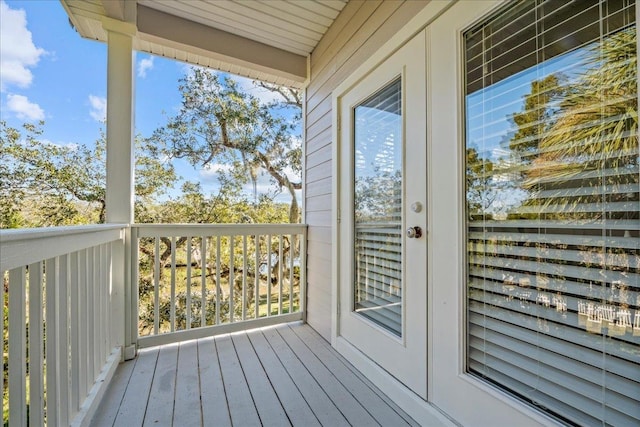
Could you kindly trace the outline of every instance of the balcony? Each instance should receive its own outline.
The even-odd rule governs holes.
[[[145,349],[140,352],[136,360],[128,361],[120,365],[91,425],[98,426],[126,425],[131,426],[154,425],[239,425],[243,426],[266,425],[328,426],[367,425],[405,426],[417,424],[395,405],[333,349],[309,326],[296,322],[227,335],[221,335]]]
[[[413,424],[412,420],[393,404],[310,327],[304,324],[306,225],[127,225],[111,224],[107,225],[2,231],[1,266],[5,288],[0,301],[8,310],[7,323],[2,322],[6,352],[3,376],[3,402],[9,413],[9,425],[99,425],[124,422],[132,426],[178,419],[182,425],[208,424],[212,417],[223,417],[220,424],[251,425],[274,423],[278,425]]]

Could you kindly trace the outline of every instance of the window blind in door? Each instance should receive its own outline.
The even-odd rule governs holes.
[[[637,45],[634,0],[515,1],[464,34],[465,76],[467,250],[467,370],[567,423],[579,425],[640,425],[640,227]]]
[[[354,108],[354,225],[355,239],[354,310],[380,326],[398,336],[402,335],[402,163],[403,148],[401,93],[401,80],[397,79],[375,93]]]

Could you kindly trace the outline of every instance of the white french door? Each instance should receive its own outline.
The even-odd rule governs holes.
[[[426,114],[425,33],[421,32],[338,98],[340,151],[339,242],[340,264],[338,316],[338,335],[425,400],[427,393],[427,303]]]

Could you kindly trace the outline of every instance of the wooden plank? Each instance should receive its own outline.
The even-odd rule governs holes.
[[[82,277],[82,271],[80,265],[80,257],[78,252],[74,252],[70,256],[71,267],[70,298],[70,373],[71,401],[70,399],[71,418],[79,410],[80,406],[79,381],[80,373],[80,350],[79,346],[80,340],[80,302],[79,298],[80,292],[80,281]]]
[[[374,418],[381,425],[391,425],[395,426],[410,425],[394,407],[390,406],[388,398],[383,398],[375,391],[373,386],[364,382],[360,377],[356,376],[354,372],[347,362],[336,352],[329,347],[327,342],[309,327],[301,324],[290,324],[289,327],[309,349],[320,360],[323,365],[333,373],[336,377]]]
[[[331,167],[333,159],[332,148],[330,143],[310,154],[306,157],[307,167],[310,168],[321,165],[321,164],[325,164],[326,170],[325,178],[331,180]],[[311,185],[307,184],[308,189]],[[331,191],[331,187],[327,190]]]
[[[59,339],[59,325],[58,321],[59,301],[58,288],[59,258],[52,258],[45,261],[45,278],[46,286],[45,290],[46,308],[45,316],[46,332],[46,340],[45,344],[46,350],[46,406],[47,422],[53,425],[59,425],[60,418],[59,395],[59,349],[60,344]]]
[[[313,182],[324,179],[331,175],[332,165],[332,160],[328,160],[324,162],[310,167],[306,171],[306,180],[307,184]],[[331,195],[326,195],[328,199],[323,201],[322,205],[318,205],[318,209],[322,209],[327,210],[331,205]],[[306,207],[309,211],[309,203],[311,198],[309,196],[306,200],[307,204]]]
[[[366,410],[362,405],[337,378],[336,375],[324,366],[318,358],[300,339],[287,325],[275,328],[299,358],[305,362],[305,366],[323,389],[329,391],[329,396],[351,425],[377,425],[376,421]]]
[[[150,389],[148,403],[146,406],[146,414],[144,417],[144,426],[157,426],[166,425],[170,426],[173,419],[174,408],[177,367],[179,344],[171,344],[159,347],[157,360]]]
[[[306,218],[307,222],[316,226],[330,226],[332,221],[332,211],[314,211],[307,213]],[[326,286],[329,288],[329,284]]]
[[[29,378],[30,382],[29,393],[29,420],[35,425],[44,425],[44,376],[43,367],[44,361],[43,336],[43,267],[41,261],[28,266],[29,276],[29,333],[28,337],[29,359]]]
[[[117,369],[106,393],[90,424],[94,427],[111,427],[113,426],[128,385],[136,364],[140,360],[137,358],[120,364]]]
[[[284,340],[275,328],[262,330],[266,339],[274,351],[283,366],[285,366],[290,377],[296,384],[299,391],[321,424],[329,426],[346,426],[350,425],[346,419],[341,413],[316,380],[305,367],[307,361],[301,361]]]
[[[173,425],[195,426],[202,425],[202,415],[200,395],[198,361],[198,348],[197,341],[191,340],[180,344],[178,355],[176,383],[175,390],[175,407],[173,413]]]
[[[124,395],[115,420],[114,425],[126,425],[137,426],[142,425],[146,409],[154,373],[159,351],[157,348],[140,352],[132,373],[130,379],[129,384]]]
[[[286,414],[257,356],[251,345],[246,333],[232,335],[231,337],[244,373],[262,424],[266,426],[281,426],[290,424]]]
[[[9,361],[8,365],[9,407],[9,427],[22,426],[27,424],[26,401],[26,311],[25,303],[26,297],[26,267],[19,267],[9,271],[9,290],[8,301],[9,305],[8,324],[8,343]]]
[[[80,270],[78,299],[79,301],[79,315],[78,324],[79,334],[78,341],[79,361],[80,363],[78,375],[79,389],[79,401],[83,400],[87,394],[89,389],[88,360],[88,339],[89,335],[87,318],[89,309],[87,291],[89,281],[88,250],[86,249],[79,252],[79,266]]]
[[[261,421],[258,414],[243,372],[230,336],[226,335],[215,338],[215,342],[223,379],[230,414],[233,425],[246,426],[261,426]]]
[[[69,299],[68,288],[70,280],[70,262],[69,255],[62,255],[59,259],[58,292],[57,291],[58,305],[58,309],[56,313],[57,318],[56,323],[58,327],[58,337],[59,343],[57,347],[58,373],[58,397],[60,425],[69,425],[69,396],[70,392],[69,369],[69,338],[68,334],[69,326]]]
[[[332,129],[330,126],[329,128],[322,130],[319,134],[315,135],[311,135],[307,133],[305,152],[307,156],[324,147],[331,144],[332,138]]]
[[[321,425],[308,404],[303,397],[295,384],[262,333],[261,331],[252,331],[247,334],[259,361],[265,368],[266,373],[273,388],[279,399],[291,423],[295,426],[301,426],[309,427]]]
[[[214,340],[213,338],[207,338],[198,340],[198,364],[200,379],[200,387],[202,411],[202,419],[203,425],[220,426],[224,427],[231,426],[231,421],[228,408],[225,390]]]

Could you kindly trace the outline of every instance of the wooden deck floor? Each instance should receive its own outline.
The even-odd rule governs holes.
[[[121,364],[92,422],[92,426],[288,426],[404,426],[417,424],[365,378],[308,325],[294,323],[228,335],[224,335],[142,350],[136,359]]]

